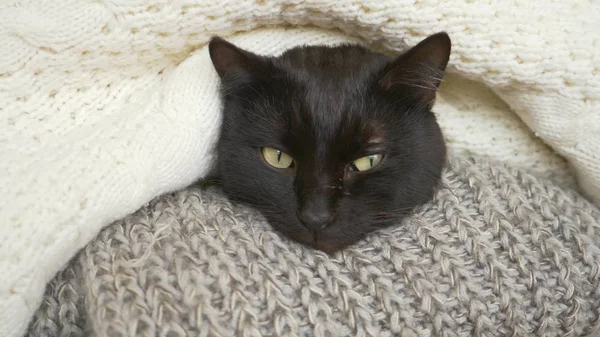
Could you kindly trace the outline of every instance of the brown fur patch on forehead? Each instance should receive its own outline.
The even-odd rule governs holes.
[[[386,128],[383,123],[376,120],[369,120],[363,127],[361,131],[361,142],[367,147],[374,147],[383,146],[387,140]]]

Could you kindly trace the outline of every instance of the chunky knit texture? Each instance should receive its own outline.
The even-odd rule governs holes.
[[[331,256],[293,243],[273,232],[258,213],[248,208],[232,205],[215,189],[192,188],[159,198],[136,213],[106,228],[49,285],[43,303],[30,327],[29,337],[78,336],[116,337],[191,336],[371,336],[375,337],[398,336],[506,336],[575,337],[588,335],[597,328],[600,305],[600,211],[575,192],[556,187],[553,183],[503,166],[467,159],[453,161],[442,177],[443,187],[433,200],[397,226],[374,234],[344,251]]]
[[[600,84],[598,53],[600,15],[598,2],[553,0],[500,2],[385,0],[354,1],[242,0],[203,1],[123,0],[99,1],[62,0],[4,0],[0,5],[0,212],[0,330],[7,336],[20,336],[41,299],[45,283],[105,225],[132,212],[157,195],[186,186],[209,170],[219,119],[218,79],[203,48],[192,56],[191,52],[204,46],[211,35],[250,31],[236,36],[235,42],[257,52],[271,54],[301,43],[332,43],[349,40],[343,35],[353,36],[382,51],[397,52],[434,32],[446,29],[454,41],[449,71],[457,76],[456,83],[466,83],[465,79],[477,81],[471,88],[485,85],[492,89],[476,89],[499,95],[508,105],[493,99],[480,102],[473,93],[445,82],[451,94],[440,101],[439,114],[449,112],[445,127],[451,146],[497,157],[542,172],[566,176],[563,162],[533,139],[535,133],[571,162],[581,187],[588,195],[600,197],[599,108]],[[282,26],[311,25],[339,31],[285,30]],[[510,114],[508,106],[533,130],[529,134]],[[256,31],[263,26],[280,27],[278,30]]]

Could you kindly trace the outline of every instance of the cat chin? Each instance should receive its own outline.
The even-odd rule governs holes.
[[[327,254],[333,254],[346,248],[350,246],[359,241],[360,240],[356,240],[348,242],[339,241],[335,242],[329,241],[315,241],[306,237],[301,239],[293,237],[287,236],[289,238],[298,243],[310,248],[314,249],[319,250]]]
[[[314,242],[309,246],[312,248],[325,252],[326,254],[330,254],[330,255],[342,250],[352,245],[354,243],[338,243],[332,244],[316,242],[315,244]]]
[[[282,230],[270,222],[272,228],[276,230],[281,235],[289,239],[306,247],[319,250],[328,254],[333,254],[355,244],[361,240],[365,235],[358,234],[352,238],[342,239],[335,235],[337,231],[338,235],[340,230],[329,232],[325,231],[317,234],[317,238],[315,240],[315,235],[303,227],[298,231],[291,232],[288,227],[286,230]]]

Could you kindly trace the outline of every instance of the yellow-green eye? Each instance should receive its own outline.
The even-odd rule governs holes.
[[[294,162],[293,158],[287,154],[279,150],[273,148],[266,147],[262,148],[262,156],[268,164],[276,168],[281,169],[289,168]]]
[[[358,171],[366,171],[371,169],[375,167],[380,164],[383,158],[384,157],[380,154],[375,154],[363,157],[362,157],[356,160],[352,163],[353,168],[354,168]]]

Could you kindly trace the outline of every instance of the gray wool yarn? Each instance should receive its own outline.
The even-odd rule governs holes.
[[[597,333],[600,302],[600,211],[574,191],[511,168],[477,159],[455,158],[444,171],[443,186],[434,199],[397,226],[375,233],[349,249],[331,256],[293,243],[273,232],[258,213],[246,207],[231,204],[215,189],[202,190],[194,187],[158,198],[134,214],[107,227],[48,286],[45,299],[30,326],[29,336],[245,336],[549,336],[591,336]]]

